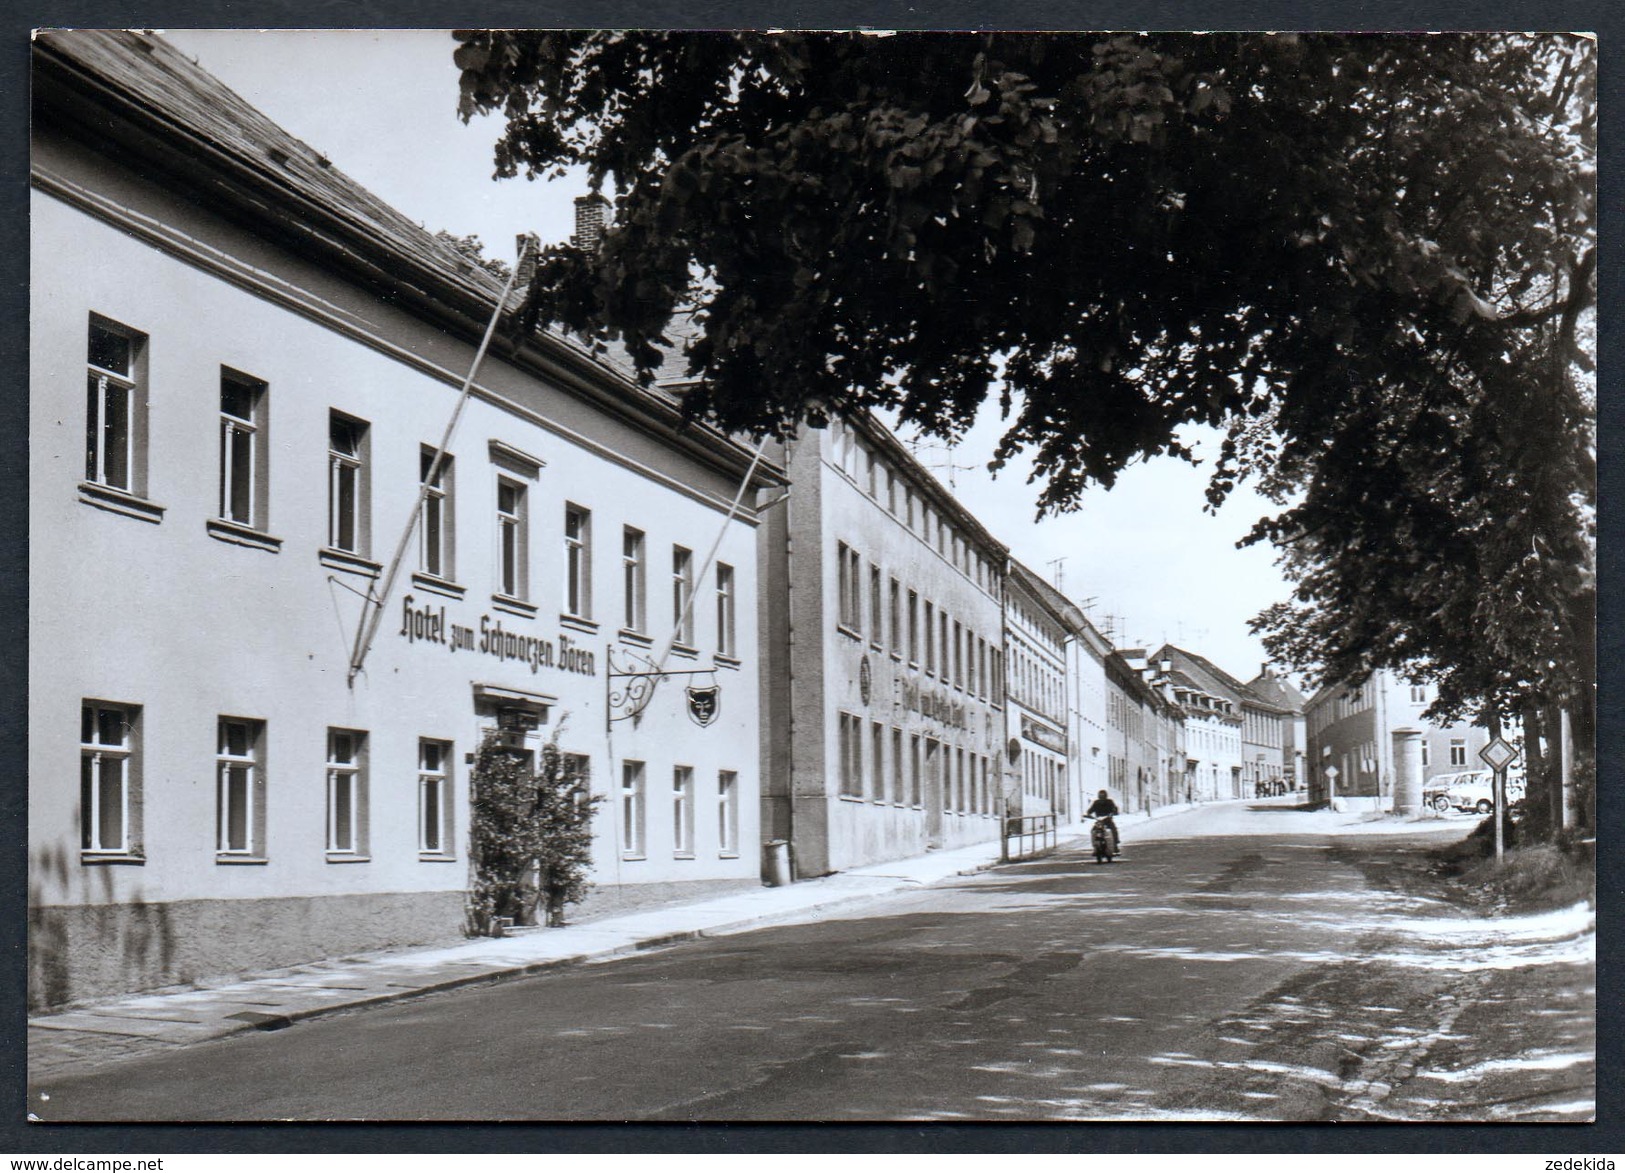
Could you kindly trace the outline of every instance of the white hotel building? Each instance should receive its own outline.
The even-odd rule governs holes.
[[[499,725],[531,746],[551,735],[586,764],[596,794],[594,901],[759,883],[756,488],[779,483],[770,463],[748,477],[752,450],[701,426],[679,429],[676,405],[556,335],[498,336],[438,470],[428,475],[501,286],[491,276],[368,194],[155,36],[66,31],[35,40],[32,220],[29,809],[30,1002],[40,1006],[361,950],[457,937],[469,878],[467,760],[483,735]],[[428,478],[427,504],[358,672],[352,671],[367,596],[378,591]],[[633,716],[642,678],[608,674],[654,662],[670,644],[666,678]],[[702,726],[684,690],[717,685],[720,704]]]

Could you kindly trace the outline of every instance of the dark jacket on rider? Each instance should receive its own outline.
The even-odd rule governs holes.
[[[1119,810],[1114,801],[1108,797],[1097,799],[1085,812],[1087,817],[1094,818],[1112,817],[1118,814]]]

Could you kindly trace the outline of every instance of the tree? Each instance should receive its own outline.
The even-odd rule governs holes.
[[[434,233],[437,239],[450,246],[469,260],[500,280],[506,281],[511,272],[509,266],[499,258],[486,257],[483,242],[477,234],[458,236],[442,229]]]
[[[1329,678],[1387,665],[1440,681],[1443,708],[1572,705],[1590,721],[1594,424],[1583,326],[1595,296],[1594,45],[1584,37],[1508,35],[726,34],[473,32],[458,34],[463,116],[501,112],[496,174],[541,176],[578,163],[617,192],[614,220],[596,254],[557,245],[542,256],[527,312],[598,338],[620,338],[645,375],[656,368],[674,310],[692,309],[687,410],[729,429],[777,433],[828,414],[879,407],[940,436],[956,436],[996,389],[1010,421],[993,463],[1032,448],[1045,509],[1072,509],[1091,480],[1108,485],[1129,462],[1165,452],[1191,459],[1180,429],[1202,423],[1228,433],[1209,486],[1216,505],[1242,476],[1258,476],[1284,509],[1252,535],[1284,545],[1296,600],[1260,618],[1276,652]]]

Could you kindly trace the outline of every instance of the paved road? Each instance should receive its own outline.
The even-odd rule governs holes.
[[[1072,852],[877,902],[829,920],[758,930],[491,987],[459,991],[199,1046],[35,1085],[29,1105],[44,1120],[497,1119],[561,1120],[1585,1120],[1594,1110],[1594,947],[1577,914],[1524,922],[1484,922],[1439,899],[1420,863],[1432,837],[1282,835],[1284,812],[1250,811],[1207,835],[1178,838],[1185,817],[1104,868]]]

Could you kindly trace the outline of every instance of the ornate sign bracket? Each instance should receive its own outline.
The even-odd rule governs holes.
[[[617,664],[615,647],[611,644],[606,653],[606,728],[617,721],[638,718],[649,704],[660,681],[669,677],[716,676],[716,667],[688,670],[666,670],[647,656],[634,652],[626,653],[626,662]],[[707,692],[720,693],[720,687],[714,684]],[[710,723],[708,719],[696,721],[702,725]],[[692,708],[694,700],[691,695],[689,702]]]

